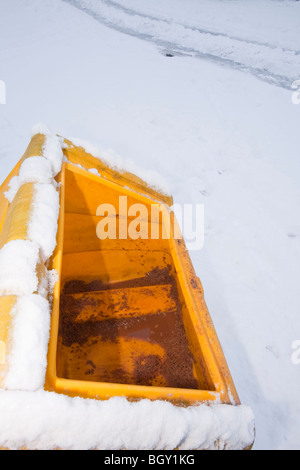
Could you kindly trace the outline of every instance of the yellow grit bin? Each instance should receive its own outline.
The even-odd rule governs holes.
[[[116,396],[126,397],[130,400],[148,399],[153,400],[166,400],[178,406],[189,406],[201,403],[217,402],[238,407],[240,401],[207,307],[201,283],[196,275],[172,208],[172,197],[158,192],[133,174],[115,170],[81,148],[66,140],[63,146],[64,159],[60,172],[56,178],[60,201],[56,251],[46,264],[41,259],[36,272],[41,279],[45,269],[56,269],[58,276],[51,304],[52,309],[47,368],[44,389],[57,393],[101,400]],[[33,194],[33,184],[22,185],[11,204],[5,197],[11,178],[18,174],[22,162],[29,157],[42,155],[45,136],[37,133],[32,139],[23,157],[0,188],[0,249],[11,240],[27,240],[27,223],[31,210]],[[1,296],[0,301],[0,386],[6,371],[6,352],[9,346],[10,313],[16,301],[16,296]],[[129,236],[130,232],[134,228],[139,228],[139,236]]]

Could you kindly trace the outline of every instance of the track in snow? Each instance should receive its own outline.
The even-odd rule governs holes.
[[[205,60],[224,66],[248,73],[268,83],[290,90],[293,82],[297,79],[300,72],[300,51],[286,48],[281,48],[268,43],[245,39],[220,32],[216,32],[169,20],[165,18],[146,14],[123,6],[112,0],[99,0],[95,3],[84,0],[63,0],[89,15],[102,24],[112,29],[153,43],[168,54],[194,57]]]

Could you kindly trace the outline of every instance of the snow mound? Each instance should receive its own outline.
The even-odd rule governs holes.
[[[17,240],[6,243],[0,251],[0,295],[27,295],[34,292],[38,289],[38,278],[36,270],[36,267],[39,261],[39,248],[37,244],[28,240]]]
[[[34,294],[26,296],[20,296],[11,313],[12,319],[12,345],[9,360],[9,370],[4,382],[4,388],[12,390],[37,390],[43,388],[47,362],[47,349],[49,337],[50,321],[49,303],[45,298],[39,295]]]
[[[23,447],[30,449],[47,449],[87,450],[91,449],[112,450],[124,449],[131,450],[171,450],[177,448],[181,450],[200,449],[213,450],[218,449],[236,450],[245,448],[252,443],[254,435],[254,421],[251,409],[245,406],[236,407],[224,405],[202,405],[186,408],[177,407],[165,402],[144,400],[133,403],[128,402],[125,398],[113,398],[103,401],[69,397],[41,390],[35,392],[0,392],[0,411],[1,417],[0,444],[14,450]]]

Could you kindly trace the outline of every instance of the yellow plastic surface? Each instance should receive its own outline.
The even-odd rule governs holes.
[[[17,301],[17,297],[13,296],[2,296],[0,299],[0,388],[1,388],[5,375],[7,368],[7,355],[9,350],[10,330],[9,330],[11,322],[11,311]]]
[[[14,199],[8,207],[0,236],[0,249],[7,243],[14,240],[26,240],[27,238],[28,223],[30,219],[31,212],[34,193],[34,184],[28,183],[21,186]]]
[[[9,204],[8,200],[6,199],[5,194],[9,187],[10,182],[13,177],[18,175],[21,166],[24,160],[30,157],[35,156],[42,155],[42,151],[45,140],[45,136],[40,134],[36,134],[31,140],[23,156],[5,180],[0,187],[0,232],[1,234],[3,224],[6,217],[6,212],[8,208]]]
[[[66,146],[63,150],[65,156],[70,163],[83,166],[86,170],[96,169],[102,177],[128,188],[150,197],[155,200],[163,202],[171,206],[173,203],[173,197],[154,189],[145,183],[145,182],[135,175],[126,171],[122,171],[111,168],[106,162],[86,152],[84,148],[78,146],[74,146],[71,142],[65,139]]]
[[[20,167],[25,159],[34,156],[42,155],[42,149],[46,138],[39,134],[33,137],[23,156],[7,178],[0,187],[0,250],[6,244],[14,240],[28,240],[28,223],[30,219],[34,190],[34,185],[30,183],[21,186],[11,204],[4,195],[9,188],[10,181],[13,177],[18,175]],[[17,300],[17,296],[5,296],[0,296],[0,388],[1,388],[7,369],[7,356],[9,349],[11,322],[11,311]],[[45,267],[41,260],[36,268],[37,270],[38,279],[41,280],[45,273]]]

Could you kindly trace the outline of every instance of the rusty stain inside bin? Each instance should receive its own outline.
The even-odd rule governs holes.
[[[96,381],[166,387],[199,388],[194,373],[194,361],[190,350],[181,316],[181,308],[175,283],[168,270],[156,268],[145,277],[116,285],[105,285],[95,282],[88,284],[70,282],[65,285],[61,296],[57,375],[70,379],[85,380],[89,377]],[[127,299],[135,288],[139,297],[148,298],[149,304],[155,295],[165,292],[169,300],[166,310],[160,311],[159,307],[166,307],[164,300],[155,307],[159,310],[155,314],[149,305],[150,313],[142,314],[138,313],[138,305],[132,305],[132,299]]]

